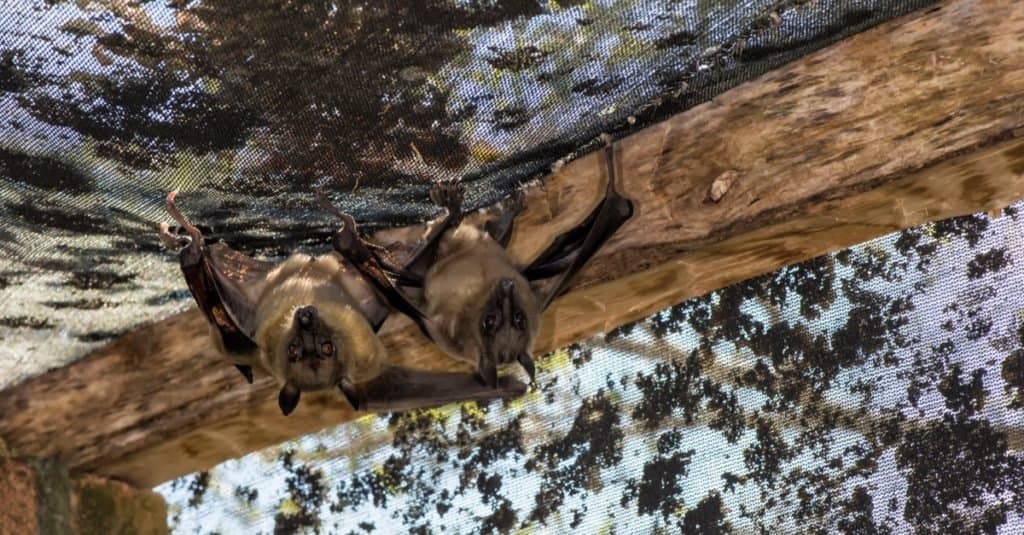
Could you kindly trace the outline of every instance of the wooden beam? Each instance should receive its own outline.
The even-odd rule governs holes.
[[[942,218],[1000,208],[1024,196],[1024,98],[1024,11],[1002,0],[952,0],[862,33],[776,70],[704,104],[620,141],[617,148],[624,170],[624,191],[636,201],[638,212],[550,310],[536,349],[544,352],[650,314],[685,299],[899,229]],[[249,387],[212,351],[201,316],[195,310],[137,330],[76,362],[0,393],[0,435],[13,450],[39,457],[56,456],[75,469],[123,479],[138,486],[153,485],[281,441],[343,422],[355,417],[336,393],[306,396],[295,414],[283,418],[276,407],[275,385],[264,379]],[[570,163],[528,193],[527,211],[519,221],[512,248],[524,259],[540,250],[553,235],[575,223],[596,201],[602,186],[597,154]],[[459,369],[459,365],[439,354],[403,319],[389,320],[382,337],[397,362],[438,369]],[[714,183],[715,192],[718,202],[707,201]]]

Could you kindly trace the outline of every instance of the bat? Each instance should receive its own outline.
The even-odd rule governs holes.
[[[338,388],[355,410],[405,410],[471,399],[485,400],[518,395],[525,392],[525,385],[518,381],[504,381],[496,392],[480,384],[471,373],[436,373],[389,365],[387,355],[377,333],[391,310],[367,280],[336,252],[314,257],[299,252],[278,263],[257,260],[220,243],[207,244],[200,230],[183,216],[175,204],[176,191],[166,197],[166,208],[188,237],[171,234],[168,224],[160,224],[160,237],[170,249],[188,241],[179,251],[179,263],[194,300],[207,319],[214,344],[251,384],[255,368],[272,376],[281,386],[277,403],[285,416],[297,407],[302,392]]]
[[[513,207],[481,228],[462,221],[462,190],[454,183],[439,183],[430,191],[433,201],[447,210],[444,217],[429,229],[423,244],[404,267],[398,267],[382,258],[371,245],[358,234],[352,217],[333,208],[321,198],[322,203],[342,218],[344,225],[335,237],[334,248],[363,274],[393,308],[412,318],[424,334],[449,356],[473,364],[484,384],[495,388],[499,383],[498,368],[516,361],[524,368],[532,382],[535,378],[535,365],[531,351],[539,329],[541,315],[555,297],[563,292],[572,278],[600,248],[633,214],[633,202],[617,192],[615,186],[617,174],[613,146],[603,148],[607,184],[604,197],[585,219],[569,231],[558,236],[549,247],[527,266],[519,266],[506,251],[516,216],[522,204],[521,196],[513,201]]]

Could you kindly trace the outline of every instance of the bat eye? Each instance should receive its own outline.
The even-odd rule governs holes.
[[[524,327],[525,318],[522,312],[516,310],[513,315],[513,321],[516,328],[521,329]]]
[[[300,347],[296,344],[291,344],[288,349],[288,357],[290,362],[296,362],[300,355]]]
[[[483,325],[484,329],[489,331],[494,329],[497,321],[497,317],[493,314],[489,314],[484,317],[483,321]]]
[[[321,350],[322,354],[326,356],[330,356],[334,351],[334,347],[333,343],[329,341],[326,341],[321,344]]]

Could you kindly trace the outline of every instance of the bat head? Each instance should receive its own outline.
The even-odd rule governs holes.
[[[495,283],[483,305],[479,318],[477,328],[481,348],[478,365],[478,370],[484,380],[489,386],[496,387],[498,383],[497,367],[514,362],[521,364],[533,381],[535,374],[535,366],[530,353],[538,328],[540,312],[538,303],[526,280],[506,277],[500,279]]]
[[[341,342],[315,306],[307,305],[295,309],[290,326],[275,357],[277,366],[282,372],[285,383],[280,392],[278,401],[283,414],[288,415],[296,408],[303,390],[317,390],[336,387],[343,374],[343,364],[339,358],[339,346]]]

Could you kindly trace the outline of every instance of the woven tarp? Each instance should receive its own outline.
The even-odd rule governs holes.
[[[661,533],[1018,534],[1024,532],[1024,293],[1024,273],[1016,265],[1024,255],[1024,220],[1017,204],[1002,217],[967,216],[911,229],[796,265],[681,303],[648,319],[539,360],[538,389],[510,403],[470,404],[390,416],[372,416],[263,451],[160,487],[171,503],[172,524],[182,533],[570,533]]]
[[[182,189],[181,205],[213,240],[223,239],[243,251],[274,257],[296,249],[323,250],[334,222],[314,206],[312,187],[325,186],[338,204],[372,226],[416,223],[434,214],[425,194],[431,179],[462,179],[473,207],[495,201],[559,161],[588,150],[599,132],[624,134],[693,105],[815,48],[932,2],[920,0],[463,1],[296,2],[280,0],[231,1],[5,0],[0,6],[0,338],[0,387],[67,362],[144,321],[161,318],[191,305],[172,256],[155,239],[155,224],[168,219],[160,203],[169,189]]]

